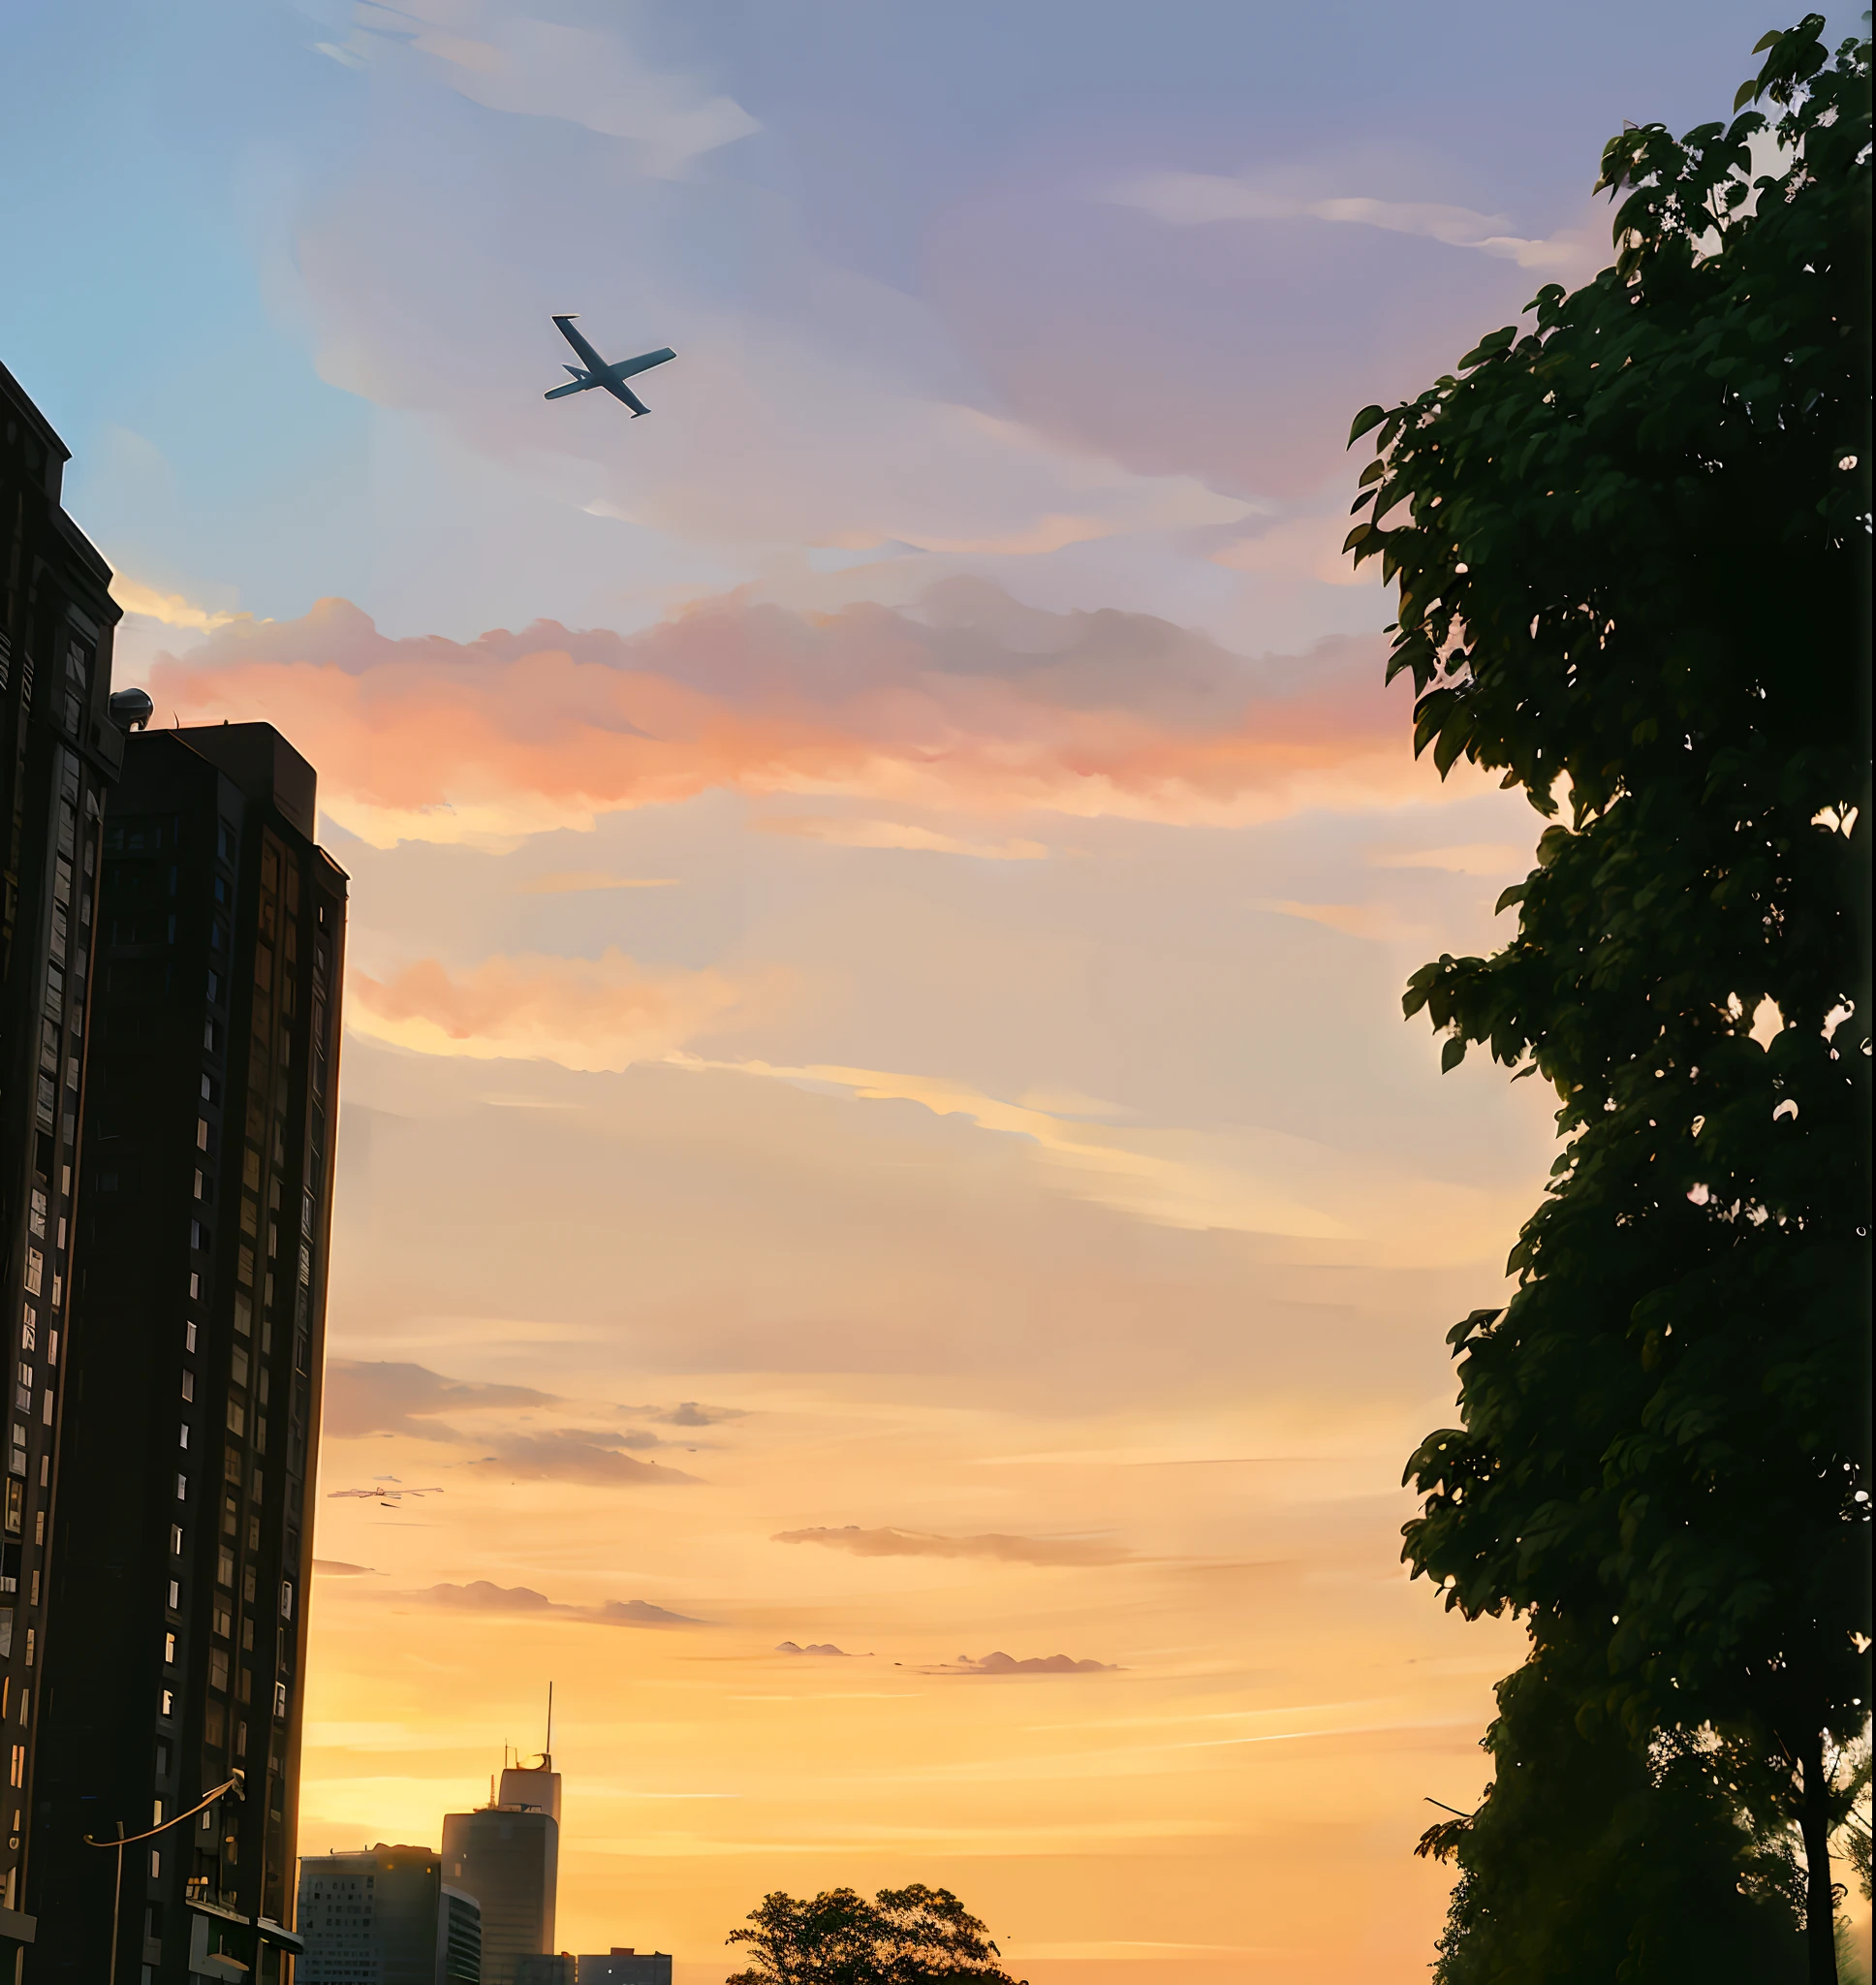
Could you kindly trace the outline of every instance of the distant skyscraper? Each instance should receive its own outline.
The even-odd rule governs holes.
[[[482,1985],[480,1909],[472,1899],[442,1880],[440,1857],[433,1848],[379,1843],[369,1850],[301,1858],[297,1924],[305,1948],[297,1969],[298,1985]]]
[[[613,1947],[608,1954],[579,1954],[576,1960],[576,1985],[672,1985],[672,1957],[664,1953],[640,1952],[631,1947]]]
[[[466,1812],[445,1815],[443,1841],[445,1879],[474,1897],[482,1906],[483,1985],[517,1985],[517,1961],[526,1955],[554,1953],[561,1780],[547,1753],[538,1769],[504,1769],[494,1804]]]
[[[122,780],[107,812],[74,1313],[66,1376],[73,1398],[51,1571],[38,1812],[44,1843],[30,1863],[29,1903],[41,1919],[27,1985],[92,1985],[107,1978],[115,1856],[81,1844],[182,1813],[239,1771],[244,1791],[126,1853],[116,1929],[117,1985],[274,1985],[291,1933],[314,1467],[319,1418],[346,898],[345,877],[314,841],[315,772],[269,725],[243,724],[129,736]]]
[[[36,1852],[42,1780],[38,1767],[47,1649],[46,1574],[55,1528],[73,1222],[103,799],[121,767],[122,738],[108,716],[112,633],[120,612],[109,596],[109,569],[61,509],[62,468],[70,453],[11,374],[0,365],[0,1360],[4,1358],[7,1439],[0,1467],[0,1977],[11,1979],[36,1930],[26,1894]]]

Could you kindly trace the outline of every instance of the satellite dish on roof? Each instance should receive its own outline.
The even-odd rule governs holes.
[[[145,728],[153,714],[153,703],[147,691],[140,687],[129,687],[111,692],[109,701],[109,712],[113,723],[126,732]]]

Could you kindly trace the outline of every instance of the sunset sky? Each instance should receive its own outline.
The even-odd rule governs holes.
[[[682,1985],[723,1978],[723,1938],[765,1891],[923,1880],[956,1889],[1033,1985],[1355,1985],[1424,1978],[1448,1878],[1410,1851],[1434,1809],[1477,1799],[1490,1684],[1520,1658],[1516,1627],[1459,1625],[1397,1563],[1404,1456],[1453,1410],[1447,1326],[1500,1295],[1504,1256],[1550,1164],[1548,1097],[1477,1061],[1442,1080],[1436,1041],[1397,1004],[1416,963],[1492,942],[1494,898],[1526,869],[1539,822],[1520,799],[1413,764],[1404,691],[1382,688],[1389,596],[1338,557],[1357,465],[1342,447],[1355,409],[1422,388],[1549,281],[1578,282],[1607,259],[1596,157],[1621,122],[1723,116],[1772,13],[1734,0],[1477,5],[1060,0],[63,0],[10,20],[0,238],[0,354],[74,448],[65,502],[119,573],[118,681],[148,684],[161,723],[266,718],[318,765],[322,837],[353,878],[351,956],[301,1849],[437,1838],[514,1745],[538,1749],[549,1679],[566,1786],[559,1942],[673,1950]],[[640,422],[597,394],[552,403],[566,310],[610,358],[670,343]]]

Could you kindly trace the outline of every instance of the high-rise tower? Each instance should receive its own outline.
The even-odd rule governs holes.
[[[445,1816],[443,1839],[444,1880],[475,1898],[482,1909],[483,1985],[515,1985],[520,1958],[554,1951],[561,1780],[548,1750],[535,1768],[504,1768],[496,1795],[487,1806]]]
[[[164,1824],[240,1773],[241,1791],[126,1851],[115,1930],[116,1985],[183,1985],[191,1978],[270,1985],[291,1933],[308,1588],[332,1180],[346,878],[315,841],[315,772],[269,725],[243,724],[132,735],[105,826],[78,1258],[67,1371],[69,1441],[51,1582],[35,1849],[28,1894],[41,1922],[26,1985],[105,1979],[112,1941],[113,1855],[82,1844]]]
[[[0,365],[0,1357],[4,1357],[7,1436],[0,1465],[0,1976],[13,1977],[36,1928],[26,1891],[38,1832],[48,1556],[56,1547],[56,1516],[78,1148],[81,1116],[102,803],[122,761],[122,738],[108,717],[112,632],[120,612],[109,597],[109,569],[61,509],[62,468],[70,453],[11,374]]]

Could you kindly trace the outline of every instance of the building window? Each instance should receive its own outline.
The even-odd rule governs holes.
[[[195,1374],[190,1371],[185,1369],[181,1375],[181,1397],[186,1402],[193,1402],[195,1395]]]
[[[164,1636],[164,1652],[163,1658],[165,1666],[173,1666],[176,1658],[176,1635],[172,1632],[166,1632]]]
[[[159,1716],[166,1718],[173,1716],[173,1704],[174,1698],[172,1690],[166,1688],[159,1691]]]
[[[172,1556],[179,1557],[183,1554],[184,1536],[181,1526],[172,1524],[171,1528],[171,1551]]]
[[[210,1686],[218,1691],[225,1692],[229,1686],[230,1669],[228,1654],[220,1650],[211,1650],[209,1658]]]

